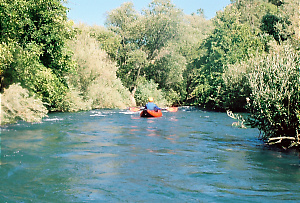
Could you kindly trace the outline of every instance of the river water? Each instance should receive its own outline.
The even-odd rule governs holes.
[[[23,122],[1,128],[0,202],[265,202],[298,202],[300,198],[300,175],[299,158],[296,152],[284,152],[267,148],[258,138],[259,132],[255,129],[244,129],[231,126],[234,121],[224,113],[208,112],[186,108],[181,108],[177,113],[164,112],[162,118],[140,118],[138,113],[133,113],[123,110],[102,110],[74,113],[52,113],[40,123],[31,124]]]

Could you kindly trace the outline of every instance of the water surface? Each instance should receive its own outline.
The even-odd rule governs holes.
[[[57,113],[51,114],[40,123],[30,124],[23,122],[2,128],[1,136],[0,197],[0,202],[229,202],[296,202],[300,200],[300,177],[299,158],[296,153],[288,153],[267,149],[258,138],[259,132],[255,129],[244,129],[232,127],[233,120],[224,113],[208,112],[183,108],[176,113],[164,112],[162,118],[140,118],[138,113],[133,113],[123,110],[103,110],[75,113]]]

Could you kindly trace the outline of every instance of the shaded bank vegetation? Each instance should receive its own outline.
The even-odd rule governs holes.
[[[0,7],[1,28],[0,47],[2,112],[1,119],[2,124],[20,119],[37,122],[48,111],[75,111],[99,108],[125,108],[131,105],[144,105],[149,95],[155,96],[158,105],[192,105],[207,109],[222,111],[230,110],[234,112],[245,111],[250,113],[248,123],[260,129],[265,140],[276,137],[284,137],[288,146],[299,144],[299,20],[299,2],[295,0],[235,0],[212,19],[205,19],[204,12],[200,7],[197,13],[186,15],[169,0],[153,0],[146,9],[140,12],[136,11],[132,3],[124,3],[119,7],[108,12],[105,27],[98,26],[74,25],[66,16],[67,8],[58,0],[23,0],[13,1],[1,0]],[[31,110],[19,110],[18,105],[10,102],[9,98],[18,93],[15,101]],[[34,119],[20,114],[34,115]]]

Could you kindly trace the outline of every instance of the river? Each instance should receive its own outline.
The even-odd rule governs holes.
[[[259,133],[257,129],[244,129],[231,126],[235,121],[224,113],[209,112],[187,108],[181,108],[177,113],[163,112],[163,118],[140,118],[138,113],[132,113],[125,110],[98,110],[75,113],[52,113],[40,123],[31,123],[21,122],[1,128],[0,202],[181,202],[280,202],[284,201],[291,202],[300,201],[300,175],[299,158],[296,152],[285,152],[278,150],[271,150],[262,143],[258,138]]]

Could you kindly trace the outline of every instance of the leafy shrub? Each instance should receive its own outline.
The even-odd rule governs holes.
[[[47,68],[42,65],[40,65],[36,70],[35,74],[30,75],[36,79],[31,80],[32,90],[38,94],[42,95],[42,100],[50,111],[65,111],[65,98],[67,90],[67,87],[63,85],[59,78],[55,75],[51,69]]]
[[[64,110],[64,98],[67,88],[55,74],[52,70],[46,67],[40,62],[41,48],[34,42],[26,44],[23,48],[16,43],[11,42],[9,43],[2,43],[0,47],[1,53],[3,53],[1,62],[3,62],[1,69],[3,71],[1,75],[2,79],[2,88],[6,88],[10,85],[14,83],[20,83],[21,86],[25,88],[30,92],[34,92],[44,103],[50,111],[60,111]]]
[[[228,65],[228,69],[223,73],[224,88],[223,86],[222,96],[223,104],[224,108],[229,109],[235,112],[247,111],[246,110],[246,98],[250,97],[251,89],[248,80],[247,74],[251,71],[251,67],[247,64],[249,62],[243,62],[236,64],[232,65]]]
[[[3,42],[1,43],[0,44],[0,65],[1,63],[0,70],[0,76],[2,76],[5,71],[11,63],[13,59],[13,52],[12,54],[13,45],[11,43],[7,43]]]
[[[148,98],[151,97],[155,98],[154,99],[154,102],[159,106],[165,106],[169,104],[165,98],[165,95],[163,91],[157,89],[159,85],[152,80],[148,81],[145,81],[139,85],[136,91],[135,96],[136,104],[139,106],[143,106],[148,102]]]
[[[23,120],[29,122],[37,122],[41,120],[46,115],[48,111],[43,105],[41,100],[29,95],[29,91],[21,87],[20,84],[13,84],[1,94],[1,125],[15,122],[19,120]]]
[[[77,66],[75,72],[69,76],[69,86],[73,87],[73,96],[76,91],[78,95],[81,95],[81,99],[71,101],[74,103],[69,103],[71,109],[81,106],[88,109],[103,108],[125,108],[130,106],[130,92],[126,89],[116,75],[117,68],[115,63],[110,60],[106,52],[100,49],[100,44],[95,38],[91,37],[91,31],[93,37],[98,29],[81,24],[77,26],[80,31],[75,40],[70,42],[69,46],[74,51],[74,58],[77,62]]]
[[[198,71],[201,72],[193,82],[195,87],[193,87],[193,91],[191,93],[191,99],[190,104],[195,105],[205,108],[213,110],[223,110],[223,106],[220,100],[221,96],[221,90],[223,82],[222,75],[223,74],[215,72],[213,73],[203,73],[206,71]]]
[[[235,6],[225,8],[224,12],[219,12],[213,20],[215,27],[210,36],[202,43],[201,48],[205,50],[204,54],[194,61],[194,64],[197,69],[196,76],[192,81],[191,102],[192,104],[215,110],[224,110],[229,107],[236,106],[231,102],[240,97],[236,94],[234,87],[226,86],[224,79],[223,74],[227,70],[228,66],[238,63],[258,54],[263,53],[264,49],[264,44],[262,39],[255,30],[253,30],[249,24],[241,23],[240,20],[242,14]]]
[[[130,93],[122,86],[121,81],[115,80],[117,81],[112,81],[100,79],[93,82],[89,87],[87,91],[87,97],[93,100],[92,106],[94,109],[105,108],[122,108],[122,109],[126,108],[131,105],[130,104]]]
[[[148,75],[147,78],[149,80],[151,79],[158,83],[158,88],[163,90],[166,94],[165,96],[170,103],[175,104],[180,103],[181,99],[180,92],[181,94],[184,90],[183,86],[184,82],[183,73],[186,67],[186,58],[182,56],[182,55],[175,51],[176,46],[171,46],[165,48],[161,51],[154,64],[146,68],[146,71]]]
[[[286,46],[279,47],[270,54],[252,59],[248,62],[248,66],[252,68],[252,73],[248,75],[249,84],[252,90],[248,107],[251,113],[249,120],[250,124],[263,132],[263,138],[266,139],[272,137],[286,136],[293,137],[298,139],[300,107],[299,103],[300,95],[299,55],[289,46],[285,45]]]
[[[66,94],[64,98],[63,107],[64,105],[64,111],[70,112],[74,112],[87,110],[91,110],[92,108],[92,100],[90,99],[88,100],[84,99],[82,95],[79,91],[72,87],[70,87]]]
[[[28,43],[33,43],[40,47],[40,51],[39,62],[43,64],[46,67],[52,69],[55,74],[63,80],[63,74],[68,73],[71,67],[71,58],[70,52],[66,51],[65,46],[66,39],[71,39],[73,35],[73,30],[67,20],[67,8],[63,6],[63,2],[58,0],[12,0],[10,1],[1,1],[0,14],[0,42],[4,42],[13,41],[21,47],[25,47]]]

